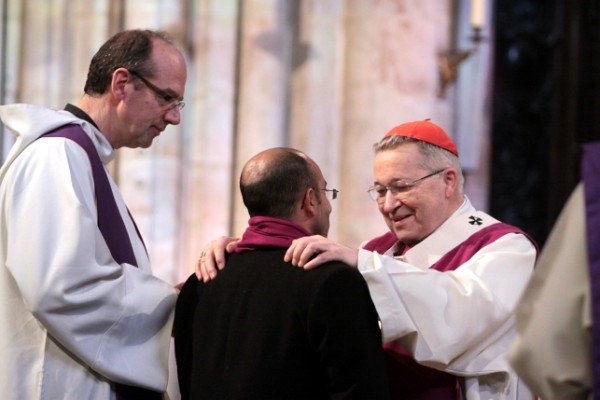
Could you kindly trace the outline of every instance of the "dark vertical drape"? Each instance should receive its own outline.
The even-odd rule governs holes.
[[[496,2],[495,12],[496,42],[492,123],[492,162],[490,204],[491,213],[503,221],[517,225],[529,233],[542,245],[565,200],[579,180],[579,145],[594,138],[599,139],[598,106],[599,91],[598,82],[598,0],[504,0]]]

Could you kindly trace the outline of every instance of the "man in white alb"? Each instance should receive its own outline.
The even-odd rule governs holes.
[[[6,128],[16,135],[16,141],[0,172],[0,390],[2,399],[96,399],[161,399],[166,389],[169,345],[176,291],[171,285],[153,276],[144,244],[117,187],[104,166],[115,157],[115,149],[122,147],[148,147],[167,125],[179,123],[186,78],[186,63],[181,53],[164,33],[139,30],[119,32],[102,46],[91,61],[83,97],[78,103],[59,111],[23,104],[0,106],[0,116]]]

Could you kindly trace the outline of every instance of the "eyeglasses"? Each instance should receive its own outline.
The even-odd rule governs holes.
[[[167,91],[159,88],[153,84],[134,70],[128,70],[130,73],[139,79],[152,91],[168,105],[169,109],[177,107],[181,111],[185,105],[184,101],[178,99]]]
[[[334,189],[328,189],[324,188],[326,189],[319,189],[323,191],[324,191],[327,198],[331,201],[336,199],[338,195],[339,191],[340,190]]]
[[[382,185],[375,185],[367,190],[372,200],[382,203],[384,201],[389,189],[393,196],[406,192],[416,185],[419,182],[433,176],[437,175],[446,170],[446,167],[435,171],[425,176],[415,180],[403,180],[397,181],[388,186]]]

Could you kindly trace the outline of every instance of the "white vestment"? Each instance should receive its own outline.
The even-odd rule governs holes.
[[[17,135],[17,140],[0,172],[0,398],[5,399],[33,400],[38,399],[116,399],[109,380],[163,392],[167,387],[169,345],[176,292],[171,285],[151,275],[148,257],[118,189],[109,174],[108,180],[132,245],[138,267],[115,262],[98,227],[94,184],[89,160],[85,152],[77,143],[65,138],[36,138],[49,131],[68,123],[80,125],[92,140],[104,165],[114,157],[114,151],[108,141],[95,127],[65,111],[55,111],[28,105],[0,106],[0,116],[6,127]]]
[[[532,395],[505,361],[508,346],[515,334],[513,313],[517,302],[532,273],[536,255],[535,246],[522,234],[509,233],[482,248],[455,270],[442,272],[428,268],[444,255],[477,231],[499,221],[482,212],[476,211],[466,197],[461,207],[432,234],[399,257],[393,257],[394,247],[383,255],[363,249],[359,251],[358,267],[368,284],[371,295],[381,319],[384,343],[398,339],[419,363],[461,377],[461,388],[464,396],[469,400],[488,399],[531,400]]]
[[[579,183],[563,209],[545,245],[534,274],[516,310],[517,334],[509,352],[509,360],[519,374],[537,394],[548,400],[575,400],[592,399],[592,298],[590,285],[589,264],[586,229],[586,210],[584,185]]]

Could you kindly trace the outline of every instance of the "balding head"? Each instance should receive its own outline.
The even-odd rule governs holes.
[[[274,148],[262,152],[250,159],[243,168],[240,180],[240,187],[244,203],[248,210],[250,216],[266,216],[289,219],[308,188],[318,191],[318,177],[320,171],[315,163],[303,153],[297,150],[289,148]]]

